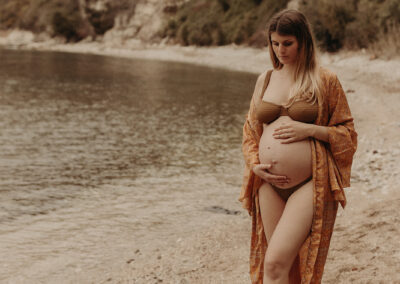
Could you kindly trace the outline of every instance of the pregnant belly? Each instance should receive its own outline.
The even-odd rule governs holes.
[[[289,188],[294,186],[312,176],[312,166],[311,147],[310,140],[308,139],[287,144],[282,144],[280,139],[275,139],[272,135],[275,129],[287,121],[291,120],[291,118],[283,115],[269,125],[264,124],[263,133],[260,140],[259,149],[259,158],[261,163],[266,164],[271,164],[272,168],[268,171],[273,174],[288,176],[290,182],[280,188]]]

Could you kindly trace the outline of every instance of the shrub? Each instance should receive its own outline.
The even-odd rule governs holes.
[[[76,28],[79,24],[79,20],[75,17],[70,18],[63,14],[59,12],[56,12],[53,16],[52,25],[54,30],[54,34],[64,36],[67,40],[68,41],[80,39]]]
[[[23,18],[24,11],[29,7],[29,0],[10,1],[8,0],[0,0],[0,29],[9,29],[18,27],[20,19]]]
[[[189,44],[198,45],[220,45],[232,43],[240,44],[244,43],[248,44],[257,41],[251,40],[254,34],[261,35],[259,31],[265,29],[265,24],[273,14],[285,7],[288,1],[258,0],[249,1],[247,0],[208,0],[198,1],[192,0],[187,2],[179,8],[175,14],[165,22],[164,27],[160,35],[164,37],[168,36],[185,45]],[[261,40],[258,40],[256,46],[260,46]]]
[[[389,59],[396,56],[399,56],[400,46],[400,24],[393,22],[388,22],[385,28],[386,32],[377,34],[377,40],[371,44],[370,43],[369,49],[373,54],[378,55],[386,59]]]
[[[331,1],[327,0],[309,0],[307,1],[303,1],[299,8],[302,10],[311,23],[316,38],[321,48],[330,51],[335,51],[339,49],[344,45],[345,39],[345,30],[348,23],[354,20],[354,12],[356,0],[352,0],[348,1],[344,0]]]
[[[114,0],[106,3],[106,8],[103,10],[96,10],[91,8],[87,5],[85,11],[87,15],[89,23],[94,27],[95,33],[101,35],[114,26],[114,20],[118,13],[122,12],[126,13],[130,17],[133,13],[135,9],[138,0]],[[167,8],[166,12],[170,11]]]
[[[188,25],[186,22],[179,27],[177,35],[178,35],[178,39],[180,40],[180,44],[185,45],[183,46],[189,45],[188,36],[189,36]]]
[[[322,49],[329,51],[336,51],[343,47],[350,49],[368,48],[370,46],[374,45],[376,41],[384,35],[390,36],[390,32],[388,32],[388,21],[396,25],[400,23],[400,0],[352,0],[348,1],[342,0],[331,1],[327,0],[306,0],[301,3],[300,8],[306,15],[312,24],[315,35],[318,42]]]
[[[133,12],[137,1],[135,0],[126,0],[110,1],[107,5],[105,10],[99,11],[92,9],[88,5],[85,11],[87,15],[88,19],[82,19],[79,10],[79,4],[78,0],[71,0],[67,1],[63,0],[0,0],[0,28],[6,29],[13,28],[20,28],[36,32],[49,31],[56,35],[65,36],[68,41],[72,41],[79,40],[89,35],[102,34],[113,27],[115,15],[122,11],[129,14]]]
[[[103,35],[107,30],[111,29],[114,25],[114,19],[116,15],[113,13],[107,13],[107,11],[99,11],[88,9],[87,8],[86,13],[87,13],[89,22],[90,22],[94,29],[96,34],[101,35]]]

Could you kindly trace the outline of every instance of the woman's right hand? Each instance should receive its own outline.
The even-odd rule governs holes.
[[[283,186],[290,182],[290,181],[286,176],[271,174],[273,173],[268,172],[268,170],[272,168],[272,164],[258,164],[253,167],[253,172],[262,179],[269,183],[273,185],[279,186]]]

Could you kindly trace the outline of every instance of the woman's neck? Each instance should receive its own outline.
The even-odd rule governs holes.
[[[281,70],[282,74],[287,77],[294,78],[294,77],[296,66],[295,64],[289,64],[291,65],[286,64],[285,66],[284,64]]]

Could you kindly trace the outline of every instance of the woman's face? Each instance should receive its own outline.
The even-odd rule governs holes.
[[[298,42],[295,36],[289,35],[279,35],[278,33],[274,32],[272,33],[271,34],[271,39],[273,50],[280,63],[284,65],[290,65],[296,63],[298,55],[298,46],[299,48]]]

